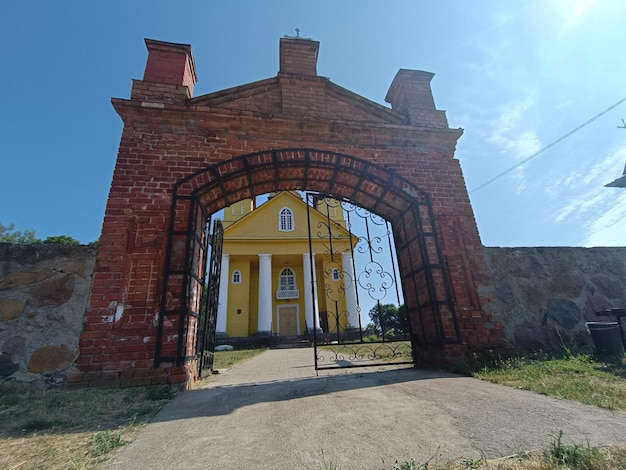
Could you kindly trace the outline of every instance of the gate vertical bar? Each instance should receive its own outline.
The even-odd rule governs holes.
[[[316,292],[314,281],[314,272],[316,268],[314,264],[313,247],[311,233],[311,213],[310,215],[311,206],[314,202],[311,194],[307,192],[305,199],[307,207],[307,224],[308,232],[309,254],[309,258],[311,286],[310,285],[311,292],[313,319],[313,323],[312,327],[313,331],[314,361],[315,370],[318,371],[317,339],[317,320],[319,317],[319,313],[317,310],[317,303],[315,298]]]
[[[213,370],[216,333],[216,324],[219,301],[219,290],[221,275],[221,264],[223,249],[223,241],[224,231],[222,221],[217,218],[213,223],[213,230],[211,235],[207,236],[207,240],[210,244],[210,255],[208,269],[205,269],[208,278],[204,286],[207,292],[203,296],[203,303],[199,331],[200,337],[197,352],[200,361],[199,368],[199,374],[201,378],[206,370]]]

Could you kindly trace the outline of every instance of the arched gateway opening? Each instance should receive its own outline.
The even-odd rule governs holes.
[[[280,42],[280,71],[275,77],[192,99],[196,76],[191,46],[146,40],[149,56],[143,80],[134,80],[130,100],[113,99],[114,107],[125,123],[102,231],[89,304],[74,381],[114,383],[124,385],[151,383],[189,383],[198,377],[197,334],[208,325],[198,325],[209,249],[208,222],[213,213],[244,199],[267,193],[294,190],[313,191],[361,206],[391,222],[405,302],[408,309],[415,365],[430,367],[452,362],[469,352],[503,345],[503,326],[494,320],[490,305],[495,293],[488,274],[468,195],[454,149],[462,130],[449,128],[444,113],[435,109],[430,87],[431,73],[401,69],[387,94],[391,109],[362,98],[317,75],[316,65],[319,42],[284,38]],[[208,297],[215,297],[219,290],[208,288]],[[209,269],[209,279],[220,274]]]
[[[208,285],[210,299],[218,289],[212,288],[211,279],[219,278],[219,273],[210,268],[208,281],[204,277],[210,239],[207,233],[210,215],[238,201],[266,193],[294,190],[314,191],[353,203],[385,218],[393,227],[399,271],[405,297],[405,302],[412,327],[410,336],[416,361],[426,360],[425,354],[433,348],[461,344],[461,339],[449,277],[438,236],[431,200],[427,193],[396,174],[360,158],[328,151],[311,149],[276,149],[238,157],[203,169],[175,184],[170,219],[169,238],[155,359],[157,368],[165,363],[180,366],[196,354],[198,344],[208,339],[195,337],[200,325],[201,302],[204,286]]]

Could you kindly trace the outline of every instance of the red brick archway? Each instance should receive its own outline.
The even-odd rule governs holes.
[[[503,345],[503,331],[488,309],[493,293],[467,192],[454,149],[462,131],[449,128],[443,112],[436,110],[430,89],[431,73],[401,69],[386,96],[393,109],[377,105],[336,85],[316,73],[317,41],[281,39],[280,71],[276,77],[195,98],[191,97],[196,80],[194,62],[190,46],[146,40],[149,56],[144,79],[134,81],[130,100],[114,99],[113,104],[125,123],[101,236],[89,308],[86,313],[75,380],[130,384],[191,381],[195,377],[194,322],[187,320],[186,277],[199,268],[188,241],[198,237],[205,216],[246,197],[287,189],[306,189],[344,197],[404,228],[397,235],[397,249],[407,305],[419,328],[414,337],[423,360],[448,363],[466,352]],[[424,320],[429,309],[437,309],[439,322]]]

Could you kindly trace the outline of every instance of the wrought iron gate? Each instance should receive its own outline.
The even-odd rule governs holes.
[[[216,333],[216,325],[219,297],[218,298],[220,279],[224,229],[221,220],[215,219],[213,226],[213,231],[208,240],[210,240],[210,255],[209,264],[207,268],[207,279],[204,286],[200,319],[199,324],[197,348],[197,353],[199,360],[198,368],[200,377],[202,377],[205,371],[213,370],[214,353]]]
[[[164,274],[164,278],[155,354],[155,368],[167,365],[181,366],[190,361],[197,360],[199,373],[212,368],[212,363],[214,347],[223,239],[223,228],[220,220],[215,220],[212,234],[209,229],[211,220],[206,209],[194,195],[180,194],[176,187],[171,208],[169,237]]]
[[[378,216],[347,201],[307,192],[308,223],[311,273],[312,285],[312,297],[319,299],[314,304],[314,324],[312,330],[316,370],[336,368],[414,363],[409,320],[404,308],[397,276],[391,228],[389,222]],[[370,311],[375,314],[369,327],[363,323],[369,323],[368,315]],[[319,285],[320,294],[316,293]]]

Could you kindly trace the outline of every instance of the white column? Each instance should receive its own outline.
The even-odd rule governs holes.
[[[216,323],[216,333],[221,333],[225,334],[227,331],[227,318],[228,296],[228,291],[230,279],[229,260],[230,258],[228,254],[222,254],[220,281],[219,291],[218,308]]]
[[[271,333],[272,327],[272,254],[259,254],[259,282],[258,305],[258,333]]]
[[[349,315],[348,319],[349,327],[354,328],[359,328],[359,314],[357,308],[356,283],[353,266],[353,260],[351,252],[344,252],[342,255],[342,263],[344,274],[345,272],[344,278],[346,298],[346,308]]]
[[[305,316],[307,328],[310,332],[314,328],[318,330],[321,330],[319,322],[319,314],[316,277],[315,262],[315,254],[304,253],[303,257],[304,287]],[[313,262],[313,270],[311,276],[311,259]]]

